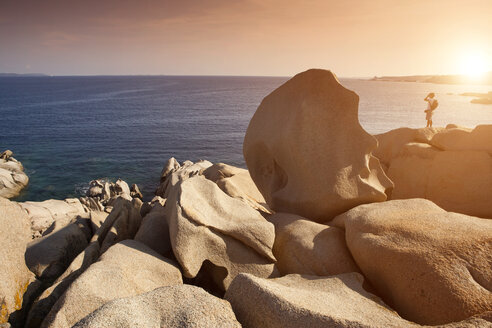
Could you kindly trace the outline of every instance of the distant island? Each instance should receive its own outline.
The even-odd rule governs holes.
[[[418,82],[425,83],[448,84],[473,84],[492,85],[492,71],[487,73],[479,79],[474,79],[468,76],[464,75],[423,75],[401,76],[384,76],[380,77],[376,76],[369,80],[374,81],[378,81],[401,82]]]
[[[471,103],[480,104],[492,104],[492,91],[491,91],[487,93],[482,93],[470,92],[459,94],[462,96],[477,97],[479,98],[475,98],[470,101]]]
[[[45,74],[39,73],[27,73],[23,74],[15,73],[0,73],[0,77],[45,77],[50,76]]]

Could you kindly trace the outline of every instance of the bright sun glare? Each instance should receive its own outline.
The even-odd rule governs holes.
[[[471,53],[463,56],[461,63],[462,67],[461,69],[462,73],[470,77],[474,78],[478,78],[482,76],[486,73],[489,68],[487,65],[486,57],[482,54],[478,53]]]

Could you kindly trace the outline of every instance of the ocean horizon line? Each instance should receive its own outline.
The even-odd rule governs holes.
[[[21,77],[237,77],[260,78],[289,78],[295,75],[239,75],[233,74],[229,75],[225,74],[216,74],[218,75],[210,74],[57,74],[35,73],[8,73],[2,72],[0,74],[0,78]],[[370,79],[375,76],[337,76],[338,78],[343,79]]]

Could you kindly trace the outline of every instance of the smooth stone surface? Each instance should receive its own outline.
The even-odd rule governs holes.
[[[162,287],[141,295],[127,298],[118,299],[107,303],[77,323],[74,327],[83,328],[111,328],[115,327],[126,328],[141,327],[196,328],[234,327],[241,328],[228,302],[207,293],[201,288],[189,285],[175,285],[177,286]]]
[[[426,129],[398,129],[376,136],[379,141],[379,147],[375,153],[384,164],[387,173],[395,185],[390,198],[395,199],[425,198],[430,200],[446,210],[486,218],[492,218],[492,208],[490,204],[490,196],[492,192],[492,145],[492,125],[486,125],[478,126],[473,130],[450,125],[446,128]]]
[[[93,263],[96,262],[100,254],[100,247],[98,242],[92,242],[76,257],[62,275],[49,287],[43,291],[41,295],[37,297],[30,308],[26,321],[25,328],[35,328],[39,327],[54,305],[72,283],[76,279]]]
[[[330,277],[291,274],[280,278],[270,279],[259,278],[248,274],[241,274],[235,277],[224,298],[230,302],[238,320],[246,328],[264,327],[262,328],[335,327],[413,327],[413,324],[399,317],[397,313],[392,311],[376,296],[362,289],[363,277],[357,273],[347,273]]]
[[[82,223],[75,222],[60,228],[55,227],[54,232],[33,241],[27,247],[25,257],[26,263],[30,270],[35,273],[38,279],[49,280],[53,280],[63,273],[77,255],[84,250],[88,243],[90,236],[85,233],[83,229]],[[56,220],[53,224],[57,225]]]
[[[240,199],[244,201],[254,208],[266,213],[272,213],[263,196],[259,191],[252,179],[248,170],[221,163],[217,163],[206,169],[202,173],[206,178],[216,183],[221,190],[231,197]]]
[[[164,256],[172,250],[171,242],[169,234],[169,227],[164,206],[158,202],[154,204],[151,210],[143,219],[140,227],[136,234],[134,239],[148,246],[160,254]]]
[[[268,204],[274,211],[296,214],[318,222],[323,222],[360,204],[384,201],[393,185],[383,171],[377,159],[370,154],[377,146],[376,140],[363,129],[358,120],[358,107],[359,97],[354,92],[344,88],[331,71],[312,69],[298,74],[264,98],[251,120],[246,133],[243,146],[244,157],[252,178]]]
[[[388,166],[392,159],[398,156],[403,146],[409,143],[429,143],[433,136],[444,129],[440,127],[414,129],[405,127],[389,131],[385,133],[376,135],[375,136],[378,141],[378,147],[373,151],[373,155],[377,157],[383,165]]]
[[[165,164],[161,173],[160,184],[155,193],[157,196],[161,196],[165,199],[167,198],[169,193],[174,187],[178,183],[189,178],[202,173],[206,169],[214,165],[210,162],[205,160],[201,160],[194,163],[190,161],[184,161],[182,165],[177,162],[173,156]]]
[[[31,236],[29,220],[26,214],[17,203],[8,200],[0,196],[0,300],[0,324],[7,322],[11,313],[21,309],[23,296],[26,291],[29,284],[34,278],[34,276],[27,267],[24,260],[24,255],[26,248],[26,244],[31,240]]]
[[[267,277],[278,274],[274,264],[275,260],[272,250],[275,235],[273,225],[264,219],[262,215],[244,202],[238,199],[233,198],[224,193],[216,184],[202,176],[197,175],[178,182],[169,192],[169,196],[166,202],[166,215],[169,221],[169,229],[172,247],[176,258],[181,265],[185,277],[192,278],[197,275],[205,261],[212,263],[213,267],[209,272],[218,286],[225,290],[236,275],[241,272],[247,272],[263,277]]]
[[[111,212],[92,237],[91,241],[98,241],[101,247],[101,253],[104,253],[108,248],[121,241],[134,238],[134,237],[140,226],[142,219],[140,215],[140,209],[142,205],[142,201],[137,198],[130,200],[120,197],[114,200],[114,205]]]
[[[302,217],[293,214],[281,213],[277,213],[267,219],[275,225],[275,242],[273,248],[273,253],[277,260],[276,264],[279,270],[282,275],[293,273],[323,276],[328,276],[351,272],[358,272],[359,270],[352,257],[346,245],[345,238],[345,231],[339,228],[325,225],[310,221]]]
[[[24,202],[20,202],[19,204],[27,214],[31,222],[32,238],[39,238],[52,226],[55,221],[57,221],[59,227],[67,225],[78,217],[88,217],[89,213],[77,198],[68,198],[64,200],[56,200],[52,199],[40,202],[34,202],[30,201]]]
[[[458,151],[462,150],[483,151],[491,155],[492,155],[492,125],[478,125],[472,130],[465,128],[456,127],[454,128],[448,128],[437,134],[430,140],[430,144],[437,148],[444,150]]]
[[[408,200],[395,200],[382,203],[361,205],[337,217],[331,224],[345,228],[347,244],[358,266],[383,299],[403,317],[418,323],[434,325],[459,321],[490,310],[492,305],[492,221],[455,213],[447,212],[428,200],[422,199],[410,199]]]
[[[77,322],[104,304],[118,298],[133,296],[147,292],[159,287],[173,285],[182,284],[181,274],[176,264],[160,255],[144,245],[134,240],[126,240],[115,245],[109,249],[100,257],[99,261],[93,264],[80,275],[57,301],[44,321],[41,327],[71,327]]]

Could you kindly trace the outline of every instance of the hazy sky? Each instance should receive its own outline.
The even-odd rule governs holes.
[[[478,61],[492,69],[492,0],[301,0],[297,1],[279,0],[140,0],[136,1],[116,0],[0,0],[0,72],[40,72],[57,75],[79,74],[151,74],[216,75],[276,75],[289,76],[312,67],[331,69],[340,76],[406,75],[417,74],[442,74],[462,72],[467,64]]]

